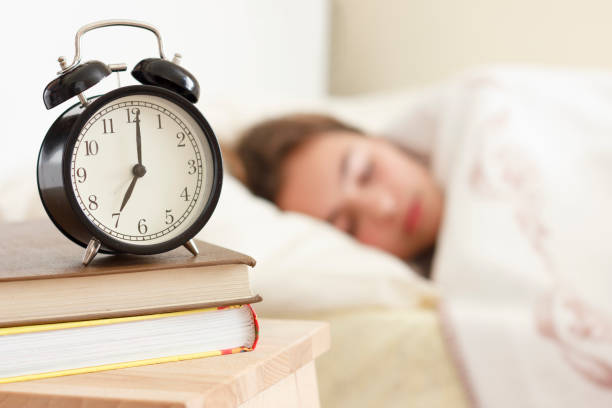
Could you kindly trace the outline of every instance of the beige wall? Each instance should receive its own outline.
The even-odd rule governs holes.
[[[577,67],[612,68],[612,0],[551,1],[547,0],[332,0],[332,42],[330,60],[330,91],[334,94],[350,94],[407,88],[430,83],[467,68],[487,63],[523,63]]]

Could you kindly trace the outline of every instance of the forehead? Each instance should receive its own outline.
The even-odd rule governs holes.
[[[339,201],[340,197],[340,168],[344,155],[354,146],[364,143],[366,139],[348,132],[330,132],[314,137],[306,142],[287,157],[282,167],[281,185],[277,199],[277,204],[284,210],[302,212],[322,219],[326,218]]]

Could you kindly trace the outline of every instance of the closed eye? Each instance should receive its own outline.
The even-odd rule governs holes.
[[[373,159],[369,159],[367,164],[359,176],[358,181],[360,185],[364,185],[370,182],[374,174],[375,166]]]

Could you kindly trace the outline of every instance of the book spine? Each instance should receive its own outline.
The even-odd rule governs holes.
[[[250,350],[254,350],[256,347],[257,343],[259,339],[259,329],[260,331],[258,319],[255,311],[251,305],[247,304],[246,306],[249,308],[252,314],[254,323],[255,334],[255,338]]]

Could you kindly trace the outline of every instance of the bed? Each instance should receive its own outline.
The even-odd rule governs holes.
[[[438,293],[431,283],[423,279],[408,265],[391,256],[360,244],[324,223],[299,214],[283,213],[270,204],[253,196],[230,174],[226,174],[222,195],[215,213],[198,237],[248,253],[257,259],[258,263],[251,276],[254,288],[265,298],[256,308],[260,316],[328,320],[332,325],[332,348],[318,363],[317,369],[322,406],[337,407],[401,406],[446,407],[465,407],[467,401],[452,360],[444,343],[437,311]],[[420,94],[400,93],[374,97],[301,100],[274,99],[251,101],[203,100],[199,107],[210,121],[222,142],[231,144],[242,129],[253,121],[287,112],[304,110],[332,113],[378,134],[399,114],[419,104]],[[38,197],[32,165],[17,173],[19,177],[4,177],[0,184],[0,220],[17,221],[45,216]]]

